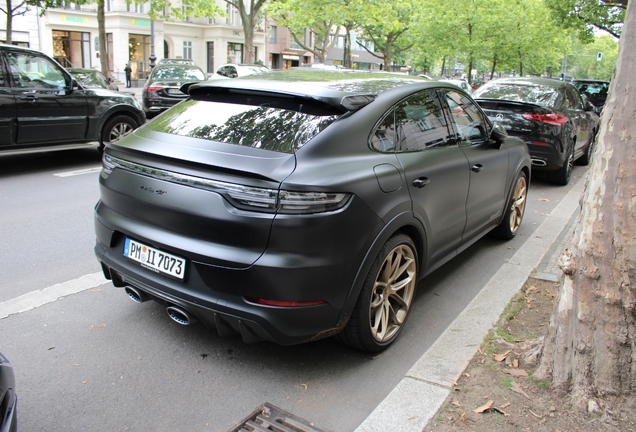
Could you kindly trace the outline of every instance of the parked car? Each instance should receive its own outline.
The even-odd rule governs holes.
[[[478,105],[456,86],[405,75],[296,69],[231,80],[208,81],[188,86],[189,98],[105,151],[100,179],[101,198],[95,209],[96,253],[106,277],[138,303],[151,298],[164,305],[172,320],[189,325],[195,318],[221,335],[240,334],[246,343],[264,340],[289,345],[336,335],[351,346],[368,351],[381,351],[397,338],[410,311],[417,282],[490,231],[507,240],[514,237],[523,218],[531,165],[527,145],[488,120]]]
[[[173,64],[168,63],[155,66],[151,72],[143,87],[142,94],[142,104],[147,117],[151,118],[164,111],[187,98],[187,94],[183,93],[180,89],[183,84],[197,82],[205,80],[206,76],[202,69],[195,65],[179,64]]]
[[[172,64],[176,64],[195,65],[196,67],[196,63],[193,60],[189,59],[175,58],[163,58],[158,61],[157,65]]]
[[[439,81],[446,82],[447,82],[455,85],[459,87],[464,90],[464,91],[470,95],[474,93],[473,87],[469,85],[467,81],[460,79],[442,79]]]
[[[229,78],[245,77],[245,76],[257,74],[268,73],[272,70],[263,65],[257,64],[226,64],[221,66],[217,69],[216,74]]]
[[[17,400],[14,371],[9,361],[0,352],[0,431],[5,432],[17,432]]]
[[[77,82],[71,74],[50,57],[38,51],[17,46],[0,44],[0,127],[0,153],[32,152],[69,149],[95,146],[98,142],[100,148],[119,139],[146,121],[143,110],[134,97],[99,88],[87,88]]]
[[[117,85],[113,84],[110,78],[106,78],[100,71],[94,69],[78,68],[67,68],[67,70],[76,80],[80,84],[85,88],[102,88],[115,91],[120,91]]]
[[[491,120],[500,122],[511,135],[522,138],[528,146],[532,160],[533,169],[546,170],[548,179],[557,185],[568,185],[571,176],[572,168],[575,159],[584,166],[590,162],[595,138],[599,125],[599,118],[593,111],[593,106],[584,100],[574,85],[567,82],[544,78],[519,78],[501,78],[489,81],[477,90],[473,96]]]
[[[576,79],[572,82],[577,88],[581,94],[586,96],[590,102],[594,105],[594,110],[599,116],[607,98],[609,87],[609,81],[586,79]]]

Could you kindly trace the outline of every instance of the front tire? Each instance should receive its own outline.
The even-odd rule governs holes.
[[[493,236],[506,240],[510,240],[515,237],[523,219],[527,200],[527,189],[528,191],[527,177],[524,172],[520,172],[507,205],[503,220],[492,232]]]
[[[105,125],[102,131],[100,143],[100,150],[103,150],[105,145],[116,142],[132,132],[139,126],[137,122],[129,116],[119,115],[109,120]]]
[[[418,278],[418,264],[416,248],[411,238],[403,234],[397,234],[390,238],[383,246],[370,269],[351,317],[346,327],[339,336],[341,340],[349,345],[364,351],[377,352],[384,350],[397,338],[401,331],[408,315],[413,298]]]

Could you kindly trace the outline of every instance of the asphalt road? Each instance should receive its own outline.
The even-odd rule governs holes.
[[[199,326],[182,327],[172,322],[157,303],[134,304],[121,290],[100,279],[87,290],[86,274],[93,278],[100,270],[92,251],[94,241],[92,211],[99,195],[97,182],[100,159],[94,149],[0,158],[0,309],[14,306],[17,299],[30,297],[42,299],[47,291],[79,285],[79,292],[0,319],[0,349],[13,363],[17,376],[20,431],[171,431],[225,431],[266,401],[334,432],[352,432],[400,381],[406,372],[471,300],[497,270],[509,259],[572,187],[555,187],[534,176],[531,184],[525,220],[516,239],[506,243],[486,237],[421,282],[408,323],[398,341],[384,353],[374,356],[352,350],[330,339],[292,347],[283,347],[267,343],[244,345],[239,338],[221,338]],[[575,166],[573,182],[578,181],[586,169]]]

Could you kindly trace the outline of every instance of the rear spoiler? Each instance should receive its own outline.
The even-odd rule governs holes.
[[[309,90],[306,92],[294,91],[294,88],[276,88],[281,84],[289,84],[285,87],[295,87],[294,84],[281,82],[272,88],[264,88],[227,85],[224,79],[221,83],[186,83],[179,89],[184,93],[189,94],[192,100],[209,101],[278,108],[316,115],[341,115],[348,112],[356,111],[374,101],[377,95],[371,94],[347,94],[343,92],[321,88],[321,92],[311,91],[313,86],[304,86],[303,90]],[[250,81],[250,85],[256,84],[256,81]],[[232,80],[238,84],[240,82]]]

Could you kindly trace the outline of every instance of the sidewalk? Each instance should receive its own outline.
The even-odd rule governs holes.
[[[558,280],[560,273],[557,262],[563,248],[570,238],[579,208],[579,202],[585,186],[585,176],[583,176],[536,230],[532,236],[490,280],[483,289],[407,373],[394,389],[354,432],[421,432],[442,405],[453,390],[453,383],[457,381],[472,358],[489,330],[494,326],[505,307],[536,269],[536,277],[548,280]]]

